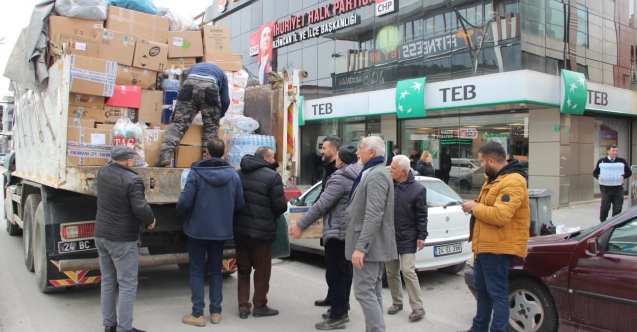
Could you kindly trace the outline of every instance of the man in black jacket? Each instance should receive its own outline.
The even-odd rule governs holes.
[[[121,331],[133,331],[144,332],[132,327],[134,302],[136,296],[138,268],[138,252],[137,243],[142,225],[149,229],[154,229],[155,221],[153,213],[145,198],[145,187],[143,181],[132,168],[137,153],[127,146],[116,146],[111,148],[111,162],[101,167],[97,175],[97,212],[94,235],[99,256],[101,276],[101,306],[105,331],[115,332],[118,325]],[[116,309],[118,293],[119,285],[119,321]]]
[[[630,178],[632,172],[626,160],[618,157],[618,150],[617,145],[613,144],[607,147],[608,156],[604,158],[599,159],[593,173],[594,177],[599,180],[601,196],[600,218],[600,222],[604,222],[607,218],[612,203],[613,208],[612,217],[620,214],[623,206],[624,194],[624,190],[623,186],[625,179]],[[624,164],[621,167],[622,171],[615,175],[607,166],[614,163]],[[621,178],[616,182],[616,178]]]
[[[409,317],[409,321],[415,321],[424,317],[425,313],[418,277],[415,270],[415,252],[424,248],[427,231],[427,219],[426,190],[424,186],[416,182],[413,174],[410,170],[410,160],[405,155],[399,155],[394,157],[391,165],[390,172],[394,181],[394,222],[397,250],[399,255],[399,259],[386,262],[387,278],[392,297],[392,305],[388,310],[388,314],[395,314],[403,309],[403,296],[400,278],[400,271],[402,271],[412,311]]]
[[[234,228],[236,255],[238,270],[238,298],[240,319],[247,319],[250,312],[251,306],[249,301],[250,289],[250,278],[252,267],[255,271],[254,276],[253,317],[258,317],[278,315],[278,311],[267,306],[267,297],[271,272],[272,244],[275,240],[277,228],[276,219],[287,210],[287,201],[284,194],[282,177],[276,172],[277,166],[273,149],[269,147],[263,146],[257,149],[254,156],[246,155],[241,161],[239,174],[244,192],[245,206],[234,214]]]

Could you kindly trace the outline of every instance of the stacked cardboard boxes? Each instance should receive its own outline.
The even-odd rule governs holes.
[[[188,71],[196,62],[206,61],[214,63],[226,72],[240,71],[243,67],[241,55],[232,54],[229,27],[205,26],[199,31],[169,31],[169,21],[165,18],[110,5],[106,21],[95,21],[59,16],[49,17],[50,52],[53,58],[65,54],[71,54],[71,76],[68,121],[68,147],[69,165],[101,165],[106,162],[113,135],[111,131],[115,123],[122,117],[128,117],[134,122],[145,122],[150,128],[144,131],[143,145],[147,164],[152,165],[159,154],[159,149],[165,135],[167,118],[162,120],[162,113],[167,100],[176,98],[173,94],[165,95],[160,89],[159,74],[173,67]],[[175,167],[190,167],[191,163],[203,159],[202,139],[203,129],[201,125],[193,124],[181,140],[175,155]]]

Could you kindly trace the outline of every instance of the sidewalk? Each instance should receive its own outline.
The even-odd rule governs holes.
[[[599,211],[601,203],[601,199],[595,199],[590,201],[572,203],[567,207],[556,208],[552,209],[553,223],[556,226],[563,224],[568,227],[575,227],[579,226],[582,230],[593,226],[599,224]],[[622,212],[626,212],[629,208],[627,199],[625,198]],[[609,219],[612,213],[612,208],[609,217]]]

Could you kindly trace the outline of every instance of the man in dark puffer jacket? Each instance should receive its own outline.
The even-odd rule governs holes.
[[[426,192],[425,187],[416,181],[414,176],[410,169],[410,160],[405,155],[397,155],[392,162],[390,172],[394,181],[394,192],[395,196],[394,207],[394,222],[397,250],[400,258],[386,262],[387,278],[392,297],[393,304],[388,310],[388,314],[395,314],[403,309],[403,296],[400,278],[400,271],[402,271],[412,310],[408,320],[413,321],[421,319],[425,314],[420,286],[415,269],[415,254],[417,250],[423,249],[427,235],[427,225],[428,209],[426,203]]]
[[[240,319],[246,319],[250,312],[251,305],[249,301],[250,289],[250,277],[252,268],[254,268],[254,286],[255,290],[253,299],[254,309],[253,313],[254,317],[273,316],[278,314],[278,310],[272,309],[267,306],[267,296],[271,272],[272,244],[275,240],[277,231],[276,218],[287,210],[287,201],[284,194],[282,177],[276,172],[277,165],[275,161],[273,148],[262,146],[257,149],[254,156],[246,155],[241,161],[239,174],[242,184],[245,202],[244,208],[235,213],[234,222],[235,245],[236,249],[238,272],[238,296]]]
[[[127,146],[116,146],[111,149],[111,157],[113,161],[101,167],[97,175],[97,212],[94,235],[99,256],[101,276],[101,306],[105,331],[115,332],[117,326],[120,325],[120,331],[141,331],[132,327],[133,311],[138,281],[138,253],[137,242],[142,224],[149,229],[153,229],[155,225],[153,213],[145,198],[145,187],[143,181],[132,168],[137,153]],[[118,322],[116,308],[119,284],[119,320]]]

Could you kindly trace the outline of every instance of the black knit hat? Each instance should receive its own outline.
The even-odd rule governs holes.
[[[355,154],[357,149],[353,146],[343,146],[339,149],[338,154],[339,158],[343,163],[348,164],[353,164],[357,162],[359,157]]]

